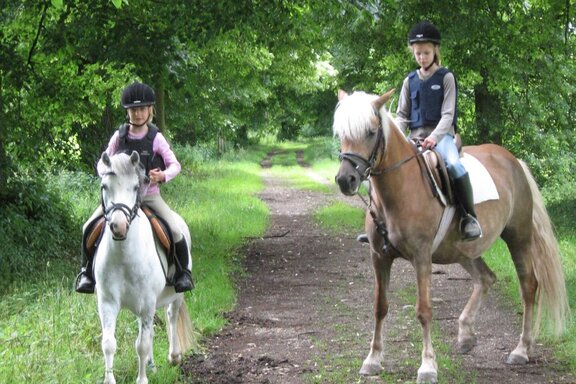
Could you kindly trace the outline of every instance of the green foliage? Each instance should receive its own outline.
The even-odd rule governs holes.
[[[337,87],[378,92],[400,87],[406,74],[416,66],[405,44],[409,28],[424,17],[435,23],[442,31],[442,62],[458,76],[460,128],[465,143],[497,142],[528,162],[541,185],[572,183],[575,165],[571,150],[575,143],[571,132],[575,109],[574,13],[569,2],[503,2],[499,0],[453,2],[446,0],[431,2],[385,0],[380,2],[227,0],[216,2],[210,0],[159,2],[151,0],[53,0],[44,2],[7,0],[0,10],[0,120],[0,170],[22,165],[39,168],[91,169],[114,129],[123,121],[124,113],[117,103],[122,87],[136,79],[153,84],[157,95],[157,122],[167,135],[179,144],[219,143],[218,152],[227,149],[250,145],[269,134],[282,140],[329,135]]]
[[[22,170],[18,176],[10,179],[8,195],[10,200],[4,202],[0,207],[0,296],[15,285],[19,285],[26,281],[30,274],[42,273],[52,263],[62,259],[70,259],[71,251],[77,247],[70,234],[75,232],[75,223],[70,213],[73,202],[65,199],[55,190],[47,187],[49,177],[44,175],[32,173],[28,174]]]
[[[377,5],[371,2],[340,2],[336,14],[335,33],[341,32],[332,47],[333,65],[339,72],[339,83],[345,90],[360,89],[379,94],[391,88],[399,90],[406,75],[418,67],[407,48],[407,32],[418,21],[429,19],[439,28],[443,37],[441,47],[442,64],[452,70],[457,77],[459,89],[459,128],[465,144],[493,142],[504,146],[529,163],[539,183],[560,185],[574,181],[575,160],[571,153],[575,143],[572,133],[576,98],[576,65],[574,59],[574,11],[569,2],[513,1],[488,0],[483,2],[465,1],[461,2],[445,1],[424,2],[416,1],[383,1]]]

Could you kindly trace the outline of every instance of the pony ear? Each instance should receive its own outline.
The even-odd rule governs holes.
[[[395,91],[395,88],[394,88],[392,89],[391,89],[384,94],[379,97],[378,99],[373,102],[376,109],[376,110],[380,110],[381,107],[387,102],[388,102],[391,96]]]
[[[339,89],[338,92],[338,100],[340,101],[349,95],[348,94],[348,93],[341,89]]]
[[[139,155],[137,151],[133,151],[130,157],[131,163],[135,166],[140,163],[140,159]]]
[[[105,166],[106,165],[107,167],[111,167],[111,162],[110,158],[106,152],[103,152],[101,156],[101,159]]]

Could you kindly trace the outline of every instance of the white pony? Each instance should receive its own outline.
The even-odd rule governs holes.
[[[116,349],[115,329],[118,313],[123,308],[127,308],[138,317],[139,332],[135,345],[139,360],[137,384],[148,384],[146,369],[148,364],[153,366],[153,322],[156,308],[166,306],[167,329],[169,341],[168,361],[173,364],[179,364],[183,353],[190,349],[193,341],[192,325],[182,292],[177,294],[172,286],[166,286],[165,270],[168,274],[167,259],[162,247],[156,245],[150,223],[140,208],[140,198],[143,186],[144,174],[137,151],[129,155],[121,153],[110,157],[104,152],[101,159],[107,168],[101,179],[101,202],[105,213],[107,224],[95,257],[95,275],[98,310],[102,328],[102,348],[105,360],[105,384],[117,383],[113,373],[113,362]],[[179,219],[182,232],[186,239],[187,244],[191,244],[189,229],[181,217],[175,214]]]

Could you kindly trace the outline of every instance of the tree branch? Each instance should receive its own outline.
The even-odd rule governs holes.
[[[35,49],[38,43],[41,32],[45,19],[46,19],[47,11],[50,5],[50,1],[46,1],[44,5],[44,7],[40,21],[37,30],[36,35],[29,52],[27,62],[27,66],[33,69],[32,63],[32,59],[34,52]]]

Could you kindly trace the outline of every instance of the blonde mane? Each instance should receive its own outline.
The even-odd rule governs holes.
[[[385,142],[387,143],[391,129],[399,129],[395,123],[394,120],[384,105],[377,112],[373,103],[380,97],[377,95],[369,94],[362,91],[357,91],[347,96],[338,103],[334,114],[333,131],[334,135],[342,139],[346,138],[354,141],[363,139],[370,131],[373,116],[378,113],[381,121]]]

